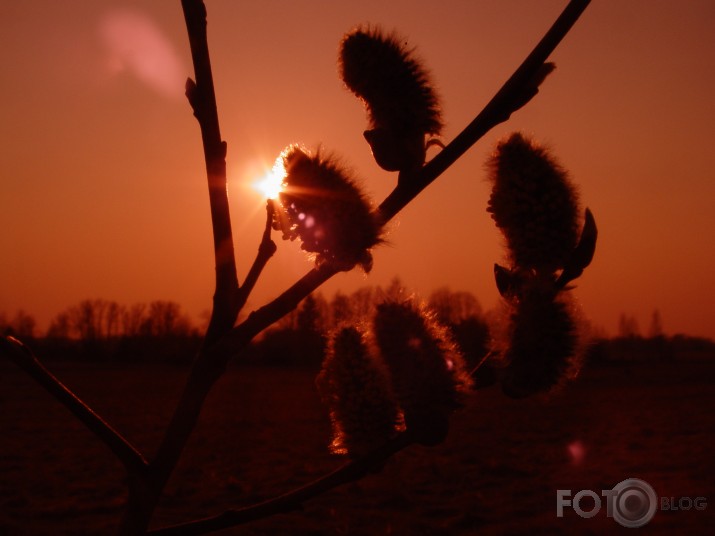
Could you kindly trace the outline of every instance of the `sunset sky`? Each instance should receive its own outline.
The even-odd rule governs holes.
[[[582,204],[593,210],[600,232],[596,258],[574,289],[587,319],[615,335],[620,313],[634,315],[646,335],[653,310],[659,309],[665,332],[715,337],[715,1],[595,0],[550,59],[558,65],[534,101],[488,135],[390,224],[387,244],[374,251],[374,271],[367,277],[359,271],[338,275],[321,289],[326,296],[368,285],[386,285],[397,274],[409,288],[425,296],[440,285],[473,292],[486,310],[499,303],[491,267],[504,259],[503,241],[485,209],[490,191],[483,165],[497,140],[518,129],[549,145],[579,186]],[[35,316],[42,331],[57,313],[85,298],[103,298],[126,304],[160,299],[177,301],[195,318],[210,308],[213,285],[213,259],[207,191],[199,128],[183,95],[184,80],[193,73],[180,1],[31,0],[0,3],[0,311],[11,317],[20,308]],[[281,150],[292,142],[337,153],[353,169],[377,204],[395,185],[396,175],[378,169],[362,136],[367,121],[363,106],[337,79],[336,55],[341,36],[359,23],[372,23],[405,36],[430,70],[442,99],[446,126],[443,138],[447,143],[473,118],[525,57],[565,6],[566,0],[292,2],[207,0],[210,48],[223,138],[228,142],[229,191],[240,279],[244,277],[258,246],[265,218],[264,201],[251,185],[269,170]],[[255,308],[277,295],[312,266],[296,245],[275,238],[280,248],[248,303]]]

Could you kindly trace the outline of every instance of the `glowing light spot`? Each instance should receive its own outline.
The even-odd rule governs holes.
[[[315,222],[314,218],[312,216],[308,216],[305,221],[305,224],[306,228],[310,228],[314,226]]]
[[[585,456],[585,447],[580,440],[576,440],[567,445],[567,450],[571,458],[571,463],[574,465],[579,465],[583,460]]]
[[[264,195],[268,199],[276,199],[284,186],[284,181],[286,173],[283,163],[283,157],[281,156],[276,161],[272,169],[260,180],[254,184],[254,188]]]
[[[107,51],[106,66],[111,75],[127,71],[153,90],[168,97],[180,98],[184,92],[185,70],[172,43],[153,20],[142,12],[125,9],[116,9],[106,13],[100,22],[99,31]]]

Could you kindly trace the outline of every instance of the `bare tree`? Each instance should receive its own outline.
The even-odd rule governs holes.
[[[447,287],[442,287],[433,291],[428,298],[428,304],[442,322],[451,325],[456,325],[461,321],[471,317],[477,317],[481,315],[481,307],[477,299],[473,294],[463,291],[452,291]]]
[[[33,316],[27,313],[23,309],[19,309],[15,314],[12,320],[8,320],[4,314],[0,312],[0,333],[13,336],[24,339],[31,339],[35,336],[36,322]]]
[[[143,325],[145,320],[146,308],[146,304],[138,303],[124,309],[121,315],[121,319],[123,334],[128,337],[134,337],[141,334]]]
[[[657,308],[652,312],[651,321],[649,328],[648,335],[651,338],[658,338],[663,337],[664,333],[662,321],[660,312]]]
[[[71,336],[71,323],[69,313],[65,311],[56,315],[51,322],[47,332],[47,337],[53,339],[69,339]]]
[[[140,330],[142,334],[156,337],[179,336],[185,336],[189,334],[191,324],[189,319],[181,310],[180,305],[174,302],[157,300],[149,303],[148,313],[143,322]]]
[[[104,320],[105,324],[104,331],[105,337],[110,338],[114,338],[121,335],[121,319],[123,311],[123,307],[116,302],[112,301],[107,304],[105,316]]]
[[[635,338],[640,336],[640,329],[637,320],[635,316],[622,313],[619,318],[618,331],[619,337],[626,338]]]
[[[278,201],[267,203],[266,225],[256,258],[242,284],[238,280],[226,186],[226,144],[221,137],[207,42],[205,6],[201,0],[182,0],[196,77],[187,81],[186,94],[201,129],[209,188],[216,275],[212,312],[202,347],[189,374],[185,388],[155,456],[150,460],[49,373],[27,347],[15,338],[2,338],[0,349],[54,395],[111,449],[127,470],[128,501],[121,528],[122,534],[145,534],[158,500],[199,418],[204,400],[232,358],[239,358],[254,336],[287,314],[333,275],[359,266],[368,272],[372,264],[371,248],[379,244],[382,228],[487,132],[530,101],[553,66],[545,61],[587,6],[589,0],[572,0],[537,46],[473,121],[432,159],[425,163],[425,146],[436,144],[442,121],[425,72],[397,40],[370,29],[348,34],[342,44],[341,66],[344,83],[369,106],[370,124],[365,136],[379,166],[398,173],[396,187],[375,210],[368,210],[363,196],[330,159],[291,148],[282,155],[285,188]],[[350,399],[340,390],[356,387],[342,382],[345,356],[361,360],[366,375],[383,384],[386,404],[405,425],[370,430],[382,434],[379,443],[351,440],[344,444],[370,447],[349,452],[354,460],[329,475],[294,491],[262,503],[152,533],[159,534],[199,534],[293,509],[306,499],[363,476],[387,458],[415,442],[432,446],[445,438],[448,418],[469,381],[459,366],[460,358],[444,331],[412,303],[387,303],[372,312],[379,356],[372,356],[359,331],[347,330],[331,346],[331,361],[326,363],[324,383],[327,402],[339,404]],[[510,267],[496,267],[498,289],[514,307],[512,345],[502,353],[507,356],[506,375],[511,391],[520,394],[531,388],[523,383],[525,355],[544,328],[554,335],[551,348],[560,356],[571,351],[572,327],[565,307],[557,300],[590,262],[597,233],[588,211],[580,240],[575,232],[575,208],[570,197],[551,199],[566,217],[544,223],[568,227],[562,243],[536,259],[518,243],[519,233],[530,224],[527,216],[514,217],[512,175],[503,175],[497,161],[492,206],[495,218],[513,247]],[[261,273],[277,248],[270,233],[281,229],[285,238],[300,239],[303,249],[314,255],[317,265],[273,301],[251,312],[239,325],[235,323]],[[86,301],[75,313],[76,326],[87,336],[98,336],[104,305]],[[544,187],[547,194],[564,189],[548,172]],[[306,184],[325,193],[322,201],[301,194]],[[354,404],[339,413],[350,418],[365,414]],[[560,370],[561,364],[546,360],[549,374],[539,376],[548,385],[552,368]],[[537,239],[552,236],[555,228],[538,228]],[[389,86],[377,87],[386,73],[391,73]],[[528,146],[526,153],[542,157],[540,152]],[[402,375],[419,364],[419,373]],[[390,375],[392,387],[383,382]]]
[[[344,323],[348,322],[352,315],[351,305],[348,296],[339,291],[337,291],[330,302],[330,328],[335,328]]]

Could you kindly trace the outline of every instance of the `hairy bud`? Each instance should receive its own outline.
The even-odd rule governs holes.
[[[345,36],[341,44],[339,62],[341,76],[346,86],[365,103],[369,115],[370,129],[365,132],[365,136],[379,165],[390,172],[421,166],[425,158],[425,135],[439,135],[442,125],[439,103],[426,71],[410,50],[406,49],[396,35],[385,35],[378,29],[358,28]]]
[[[564,267],[578,242],[579,234],[577,196],[576,191],[565,171],[545,149],[528,140],[518,133],[514,133],[507,139],[499,143],[489,165],[493,187],[488,207],[492,217],[505,236],[512,260],[516,267],[523,270],[535,270],[542,273],[552,273]]]
[[[300,238],[303,249],[316,255],[317,263],[329,262],[346,271],[359,263],[367,273],[372,265],[371,248],[380,242],[381,227],[371,213],[370,203],[347,172],[338,165],[334,158],[324,157],[320,153],[313,155],[296,146],[291,146],[282,153],[285,172],[284,186],[279,195],[280,206],[276,212],[274,226],[283,230],[285,238]]]
[[[446,330],[425,309],[409,302],[387,302],[378,306],[374,322],[375,339],[381,354],[390,371],[396,396],[403,410],[407,431],[413,434],[417,441],[425,445],[434,445],[444,441],[448,431],[449,417],[453,410],[461,406],[463,394],[469,388],[471,381],[465,370],[462,356]]]
[[[347,327],[336,332],[330,341],[328,351],[321,371],[316,381],[323,400],[329,406],[333,431],[332,452],[339,454],[348,454],[352,457],[358,457],[383,444],[395,435],[401,427],[402,417],[390,386],[388,373],[383,363],[372,354],[362,331],[354,327]]]
[[[503,372],[502,387],[504,393],[513,398],[521,398],[540,392],[548,391],[568,378],[576,375],[580,367],[581,355],[579,344],[579,328],[572,312],[573,307],[567,297],[567,293],[555,291],[552,281],[540,281],[534,277],[523,282],[518,296],[511,297],[512,311],[507,346],[503,354],[506,366]]]

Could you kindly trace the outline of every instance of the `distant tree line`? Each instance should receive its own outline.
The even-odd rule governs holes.
[[[43,354],[49,357],[62,358],[71,355],[78,355],[87,360],[113,360],[132,361],[161,360],[189,361],[198,348],[200,332],[176,302],[159,300],[148,303],[139,303],[128,306],[104,299],[86,299],[57,314],[51,322],[44,336],[38,336],[34,319],[22,310],[10,319],[0,314],[0,333],[17,336],[42,348]]]
[[[0,333],[18,336],[41,348],[44,356],[60,358],[71,355],[79,355],[88,360],[145,361],[190,361],[198,349],[200,331],[176,302],[156,301],[128,306],[102,299],[86,299],[54,316],[44,336],[38,334],[34,317],[20,310],[13,318],[0,314]],[[361,322],[370,317],[377,304],[387,299],[407,299],[409,294],[397,277],[386,287],[363,287],[349,294],[338,292],[328,300],[320,292],[308,296],[297,308],[260,336],[248,353],[248,363],[274,366],[318,366],[322,361],[328,334],[337,327]],[[451,290],[443,286],[430,294],[427,303],[438,319],[449,328],[470,364],[477,364],[488,350],[489,331],[479,302],[471,293]]]
[[[646,337],[642,335],[636,317],[628,314],[622,313],[619,318],[617,336],[612,338],[600,337],[593,342],[589,351],[589,361],[600,363],[643,362],[666,361],[687,361],[711,359],[715,360],[715,342],[709,339],[678,334],[671,336],[665,336],[660,312],[656,309],[652,313]]]
[[[54,317],[44,335],[38,335],[35,318],[21,309],[11,316],[0,312],[0,334],[14,335],[41,348],[44,355],[57,358],[78,355],[87,360],[132,362],[157,361],[190,362],[199,348],[201,331],[175,302],[161,300],[127,306],[103,299],[88,299],[71,306]],[[409,293],[396,277],[386,288],[367,286],[348,294],[339,291],[328,300],[319,292],[305,298],[300,306],[261,335],[249,350],[247,360],[250,364],[276,366],[317,367],[323,359],[328,334],[340,326],[359,323],[370,317],[376,305],[382,301],[406,299]],[[715,359],[715,342],[709,339],[683,335],[665,336],[660,313],[656,310],[652,315],[647,336],[641,336],[636,317],[622,313],[619,319],[618,335],[614,337],[599,336],[590,342],[587,361],[598,363]],[[440,322],[449,328],[471,368],[476,366],[488,352],[490,340],[489,322],[477,299],[471,293],[442,287],[432,292],[425,301]],[[481,371],[488,376],[493,372],[488,366]]]
[[[322,361],[328,334],[337,328],[349,324],[358,324],[373,316],[372,311],[381,301],[407,299],[410,294],[396,277],[386,288],[365,286],[349,294],[338,292],[328,301],[320,292],[308,296],[295,311],[285,317],[254,343],[251,354],[251,360],[258,363],[281,366],[318,366]],[[432,292],[426,301],[428,306],[440,322],[449,328],[454,338],[464,353],[468,365],[474,366],[486,355],[489,342],[489,329],[479,302],[470,292],[453,291],[444,286]]]

